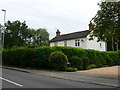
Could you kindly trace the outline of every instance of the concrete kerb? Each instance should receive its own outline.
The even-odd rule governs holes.
[[[116,88],[120,88],[118,84],[118,86],[114,85],[112,85],[105,83],[97,83],[91,82],[84,80],[75,80],[71,78],[69,79],[70,78],[57,77],[59,76],[45,74],[33,72],[30,70],[21,69],[17,68],[10,67],[2,66],[2,68],[13,70],[22,72],[34,74],[39,75],[50,77],[56,78],[60,79],[73,81],[85,83],[93,84],[97,85],[108,86]]]
[[[31,72],[26,70],[15,68],[3,66],[1,67],[7,69],[12,70],[19,71],[22,72],[29,73]]]

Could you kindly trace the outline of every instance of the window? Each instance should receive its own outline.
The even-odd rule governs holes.
[[[102,47],[102,43],[100,43],[100,49]]]
[[[56,42],[55,41],[54,46],[58,46],[58,42]]]
[[[80,46],[80,40],[75,40],[75,44],[76,48],[78,46]]]
[[[67,46],[67,41],[64,41],[64,46]]]

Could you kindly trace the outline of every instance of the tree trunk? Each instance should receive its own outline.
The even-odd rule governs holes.
[[[114,39],[112,37],[112,51],[114,51]]]

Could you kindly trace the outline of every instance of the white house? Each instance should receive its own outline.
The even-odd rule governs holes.
[[[106,51],[106,42],[105,41],[101,41],[97,42],[97,37],[93,37],[95,38],[93,40],[89,40],[90,37],[89,37],[92,32],[92,29],[91,24],[93,23],[90,23],[89,26],[89,30],[80,31],[67,34],[61,35],[60,36],[60,32],[61,31],[57,30],[56,35],[50,42],[50,46],[67,46],[80,48],[87,49],[92,49],[102,51]]]

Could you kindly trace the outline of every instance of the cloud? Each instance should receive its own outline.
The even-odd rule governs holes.
[[[55,35],[56,28],[60,29],[63,34],[68,33],[75,31],[81,30],[88,29],[88,24],[92,17],[94,17],[98,9],[97,2],[98,4],[98,0],[4,0],[0,1],[0,6],[1,10],[2,8],[6,9],[7,13],[6,18],[6,20],[11,20],[11,21],[15,20],[19,20],[23,21],[25,20],[29,27],[34,28],[46,28],[50,34],[50,38],[54,37]],[[0,18],[3,18],[3,12],[0,16]],[[2,19],[0,23],[3,23],[3,21]]]

